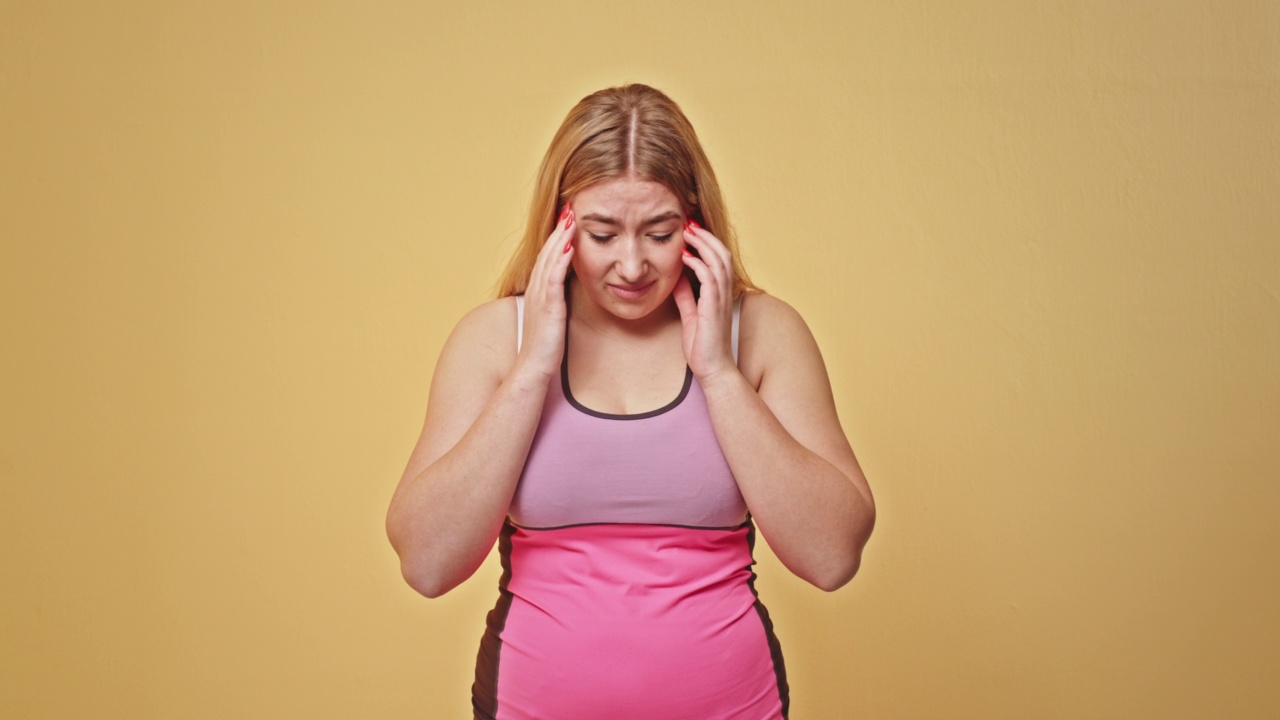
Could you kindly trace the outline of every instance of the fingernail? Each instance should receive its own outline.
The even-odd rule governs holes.
[[[690,225],[695,229],[702,229],[701,227],[696,221],[691,218],[689,221]]]
[[[557,222],[562,222],[568,217],[570,210],[569,206],[567,204],[562,210],[558,218]]]
[[[692,253],[689,251],[687,247],[686,248],[682,248],[682,251],[684,255],[690,257],[694,257]]]
[[[563,251],[564,253],[568,253],[572,245],[572,236],[566,242]]]

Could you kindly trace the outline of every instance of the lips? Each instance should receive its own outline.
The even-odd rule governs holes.
[[[647,291],[653,287],[657,280],[645,284],[639,285],[622,285],[610,284],[609,287],[614,294],[625,299],[633,299],[643,296]]]

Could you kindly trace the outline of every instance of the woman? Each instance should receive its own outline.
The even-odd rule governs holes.
[[[588,95],[567,115],[542,163],[525,237],[502,280],[499,299],[474,309],[456,326],[437,363],[425,425],[390,505],[387,530],[409,584],[427,597],[440,596],[473,574],[498,539],[504,572],[478,657],[473,702],[477,718],[786,718],[789,698],[781,654],[766,612],[754,594],[751,549],[757,525],[787,569],[826,591],[851,580],[875,519],[872,495],[840,426],[822,359],[806,324],[791,307],[753,287],[740,263],[715,176],[688,120],[667,96],[644,85],[629,85]]]

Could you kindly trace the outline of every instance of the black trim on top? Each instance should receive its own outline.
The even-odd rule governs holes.
[[[763,625],[767,640],[775,673],[781,706],[782,717],[786,720],[789,716],[789,687],[780,643],[775,634],[773,624],[765,607],[759,598],[755,585],[756,575],[753,568],[749,567],[750,577],[748,581],[749,589],[755,598],[754,607]],[[754,562],[755,527],[753,521],[748,519],[749,528],[747,539],[749,552]]]
[[[570,387],[568,366],[569,350],[569,337],[568,322],[566,321],[564,350],[561,368],[561,385],[563,394],[572,407],[588,415],[604,419],[617,420],[640,420],[660,415],[670,411],[679,405],[688,395],[694,377],[690,366],[685,365],[685,375],[682,387],[678,396],[671,402],[657,409],[636,414],[613,414],[597,411],[586,407],[579,402],[573,395]]]
[[[486,629],[477,655],[475,677],[472,689],[472,702],[475,720],[493,720],[497,713],[498,678],[499,662],[502,646],[502,635],[513,600],[513,595],[508,589],[512,573],[510,559],[512,544],[511,537],[517,529],[507,521],[503,526],[499,539],[500,560],[503,571],[499,583],[499,599],[486,618]]]
[[[749,521],[745,521],[736,525],[726,526],[702,526],[673,523],[643,522],[585,522],[554,526],[528,526],[518,524],[508,518],[506,522],[517,528],[529,531],[550,531],[590,526],[654,526],[696,530],[719,531],[732,531],[748,526]]]

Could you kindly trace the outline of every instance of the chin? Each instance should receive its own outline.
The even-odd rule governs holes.
[[[672,286],[659,280],[634,295],[613,287],[607,287],[605,291],[609,306],[621,313],[643,317],[664,306],[672,298]]]

